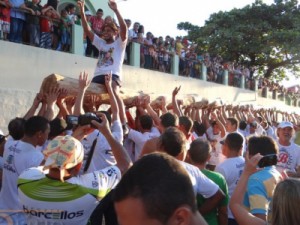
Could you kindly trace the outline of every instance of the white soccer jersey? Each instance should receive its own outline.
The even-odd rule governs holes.
[[[300,166],[300,146],[299,146],[294,143],[292,143],[288,146],[283,146],[278,143],[279,150],[277,167],[282,173],[282,170],[289,170],[295,172],[297,167]]]
[[[132,140],[135,144],[134,161],[138,160],[140,156],[142,149],[146,141],[153,138],[160,136],[160,133],[157,128],[153,128],[152,127],[151,132],[146,132],[142,133],[131,128],[128,134],[128,138]]]
[[[4,160],[2,182],[2,188],[0,194],[0,209],[4,209],[4,210],[8,209],[12,210],[12,209],[16,210],[21,209],[21,206],[18,199],[17,192],[18,194],[17,187],[17,180],[19,175],[26,169],[40,165],[44,158],[43,154],[39,151],[32,145],[28,143],[21,141],[10,141],[5,144],[3,159]]]
[[[64,182],[48,178],[42,170],[42,168],[31,168],[23,172],[18,179],[19,198],[22,205],[22,209],[26,214],[28,224],[67,225],[82,224],[82,225],[86,224],[91,214],[99,202],[110,190],[114,188],[121,178],[120,170],[117,167],[113,166],[102,170],[80,176],[70,178]]]
[[[231,197],[235,189],[239,179],[243,171],[245,164],[245,160],[242,156],[238,156],[240,157],[228,158],[222,163],[218,165],[215,169],[215,171],[221,173],[224,177],[227,183],[228,187],[228,191],[229,197]],[[228,218],[234,218],[232,213],[228,206]]]
[[[87,171],[88,173],[91,172],[105,168],[116,164],[116,161],[109,144],[103,134],[97,130],[95,130],[95,131],[82,140],[81,142],[84,147],[85,156],[84,157],[84,162],[82,168],[82,172],[94,140],[97,138],[97,143],[95,147],[94,153],[89,167]],[[112,134],[115,139],[116,140],[121,143],[123,142],[123,134],[121,122],[117,120],[112,123],[111,130]]]
[[[209,198],[211,197],[218,191],[219,187],[202,173],[198,168],[192,165],[182,161],[179,161],[181,165],[185,168],[189,175],[194,189],[195,195],[198,193],[202,195],[205,198]]]

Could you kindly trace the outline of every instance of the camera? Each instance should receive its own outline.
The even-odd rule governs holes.
[[[92,113],[86,113],[84,114],[79,116],[69,115],[67,117],[67,123],[73,125],[79,125],[81,126],[91,124],[92,126],[91,121],[94,120],[100,123],[103,121],[96,115],[97,114]]]
[[[270,155],[266,155],[262,157],[258,163],[258,167],[260,168],[276,165],[277,163],[277,155],[275,154],[268,154]]]

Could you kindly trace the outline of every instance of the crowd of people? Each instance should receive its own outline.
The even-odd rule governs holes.
[[[143,25],[137,22],[132,23],[130,19],[125,19],[128,30],[128,38],[124,63],[130,65],[131,47],[134,42],[140,44],[140,67],[168,73],[171,73],[171,67],[174,54],[179,56],[179,74],[183,76],[200,79],[202,71],[206,71],[206,80],[222,84],[224,81],[224,71],[228,70],[228,85],[236,87],[241,87],[241,82],[245,82],[244,85],[245,89],[255,90],[255,79],[257,79],[260,88],[265,82],[260,78],[255,76],[255,67],[247,67],[231,62],[225,60],[218,55],[211,55],[208,53],[198,53],[196,44],[191,42],[185,37],[183,38],[179,36],[175,38],[168,35],[164,38],[161,36],[156,37],[150,32],[145,33],[145,29]],[[29,1],[19,0],[0,0],[0,25],[1,39],[19,43],[24,43],[43,48],[70,52],[72,40],[72,28],[73,24],[81,24],[81,15],[78,15],[78,9],[75,5],[70,3],[63,10],[58,10],[58,0],[48,0],[46,4],[42,6],[38,0]],[[101,38],[103,23],[115,20],[110,16],[104,16],[103,9],[98,9],[94,16],[89,10],[85,11],[86,18],[93,32]],[[86,56],[98,58],[100,53],[92,43],[89,37],[85,34],[83,43]],[[201,68],[205,66],[204,70]]]
[[[0,198],[0,224],[101,224],[104,219],[106,225],[174,224],[205,225],[265,224],[278,225],[288,224],[295,225],[300,224],[300,215],[297,210],[300,194],[300,116],[295,113],[287,113],[272,109],[255,108],[251,105],[235,105],[225,104],[219,101],[208,102],[205,98],[198,102],[180,100],[180,87],[174,87],[173,93],[164,93],[172,98],[169,103],[164,96],[152,100],[149,95],[136,96],[125,102],[120,92],[122,84],[122,66],[126,50],[128,34],[127,26],[114,0],[109,0],[108,4],[117,17],[119,27],[112,21],[108,21],[103,24],[101,38],[91,28],[85,13],[85,0],[80,0],[78,4],[84,32],[100,53],[92,80],[86,72],[79,73],[77,95],[71,95],[68,89],[55,86],[47,92],[42,91],[37,94],[31,106],[23,117],[14,118],[8,123],[8,135],[1,134],[0,150],[2,174]],[[105,102],[96,94],[86,94],[91,82],[104,85],[110,102]]]

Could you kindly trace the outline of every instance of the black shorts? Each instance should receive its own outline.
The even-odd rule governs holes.
[[[107,75],[97,75],[99,76],[95,76],[92,80],[93,83],[96,83],[105,85],[105,76]],[[118,75],[112,74],[112,80],[115,81],[118,86],[121,87],[121,81]]]

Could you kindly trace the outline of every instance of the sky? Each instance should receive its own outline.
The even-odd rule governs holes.
[[[221,11],[229,11],[234,8],[241,8],[247,5],[255,2],[255,0],[205,0],[207,1],[199,0],[185,0],[181,1],[177,0],[152,0],[148,1],[144,0],[116,0],[119,9],[124,18],[131,19],[132,23],[137,22],[145,26],[145,33],[149,31],[153,33],[155,37],[160,36],[164,37],[167,35],[174,37],[187,34],[183,31],[177,30],[177,24],[181,22],[189,22],[195,25],[202,26],[205,24],[205,20],[208,20],[211,14]],[[264,3],[269,4],[273,3],[273,0],[263,0]]]
[[[145,33],[149,31],[153,33],[155,37],[170,35],[171,37],[182,36],[188,34],[184,31],[177,30],[177,24],[181,22],[189,22],[194,25],[203,26],[206,20],[208,20],[211,14],[221,11],[229,11],[235,8],[241,8],[255,2],[255,0],[205,0],[207,1],[199,0],[185,0],[181,1],[175,0],[152,0],[148,1],[144,0],[116,0],[119,9],[124,19],[131,19],[133,25],[134,22],[138,22],[143,25],[145,29]],[[291,77],[289,81],[280,82],[286,87],[291,86],[299,81]],[[261,0],[267,4],[272,4],[275,0]]]

